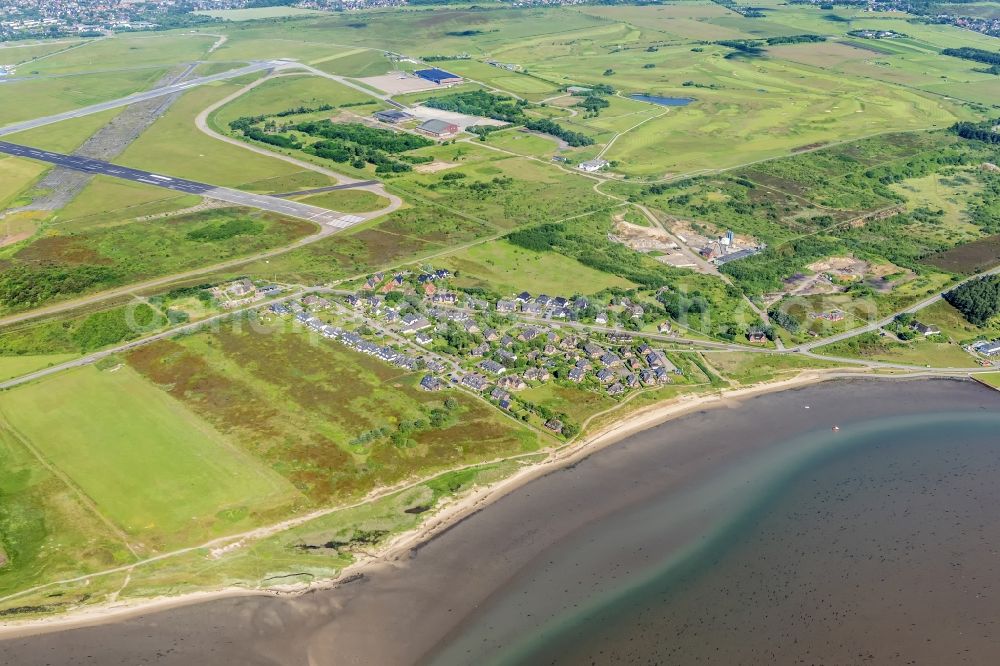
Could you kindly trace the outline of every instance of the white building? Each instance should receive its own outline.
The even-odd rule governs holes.
[[[579,164],[578,167],[581,171],[588,172],[595,172],[609,165],[609,161],[597,158],[592,160],[586,161]]]

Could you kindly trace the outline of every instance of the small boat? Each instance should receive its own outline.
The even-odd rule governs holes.
[[[840,430],[839,426],[834,425],[832,429],[834,431],[838,431]]]

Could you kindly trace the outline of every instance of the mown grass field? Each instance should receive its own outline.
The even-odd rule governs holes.
[[[299,107],[316,108],[322,105],[338,106],[363,102],[370,102],[377,105],[377,100],[358,91],[328,79],[309,75],[307,76],[283,76],[272,79],[256,87],[249,92],[218,110],[212,117],[212,124],[219,131],[228,131],[228,123],[239,117],[271,114]],[[317,117],[328,117],[337,112],[328,111],[317,114]],[[296,116],[296,120],[308,118],[306,116]]]
[[[235,187],[280,176],[288,176],[302,173],[302,169],[294,165],[213,139],[198,130],[193,121],[194,117],[206,107],[238,89],[239,84],[225,83],[198,87],[186,93],[160,118],[116,159],[116,163],[169,175],[184,177],[216,185]],[[328,178],[312,172],[308,172],[302,176],[315,186],[331,184]]]
[[[288,482],[212,430],[207,423],[127,367],[102,371],[88,366],[9,391],[3,398],[2,414],[6,424],[38,450],[40,454],[92,500],[98,512],[119,527],[139,551],[153,552],[255,523],[260,514],[290,505],[300,497]]]

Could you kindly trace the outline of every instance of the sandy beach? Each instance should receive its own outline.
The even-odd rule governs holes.
[[[785,381],[678,400],[640,410],[629,418],[501,482],[450,503],[416,531],[400,536],[381,552],[348,568],[339,579],[313,588],[254,593],[239,588],[89,609],[73,615],[28,623],[9,623],[0,629],[0,654],[7,663],[48,663],[54,651],[82,649],[100,656],[90,663],[134,663],[127,660],[148,653],[153,643],[173,646],[154,663],[184,663],[211,645],[219,663],[272,664],[325,663],[413,663],[414,656],[427,653],[531,560],[589,522],[646,499],[650,493],[679,492],[762,447],[777,436],[804,426],[801,418],[822,416],[821,411],[784,413],[797,391],[824,391],[826,384],[803,388],[843,376],[844,372],[810,372]],[[761,438],[748,437],[722,441],[698,439],[697,433],[729,425],[735,413],[745,417],[752,402],[754,417],[770,421],[774,430]],[[570,479],[586,466],[608,475],[599,485],[615,489],[614,495],[583,504]],[[650,476],[641,460],[623,476],[617,476],[653,446],[657,455],[668,455],[669,473]],[[900,380],[887,378],[828,384],[844,400],[843,385],[855,384],[874,396],[887,396],[882,387]],[[681,422],[686,437],[667,446],[652,444]],[[869,400],[867,405],[854,405],[855,417],[871,416],[878,401]],[[670,536],[675,548],[691,536],[689,526]],[[927,409],[927,405],[911,399],[894,410]],[[397,622],[410,628],[403,635],[385,633]],[[107,653],[106,636],[115,635],[118,652]],[[944,382],[964,395],[973,384]],[[48,654],[44,660],[32,660],[43,641]],[[943,382],[911,382],[907,391]],[[443,612],[427,613],[428,595]],[[978,386],[974,390],[987,402],[996,398]],[[763,414],[761,400],[769,400],[771,415]],[[476,533],[474,540],[462,535],[470,529]],[[775,398],[763,398],[775,392],[789,392]],[[609,445],[620,442],[621,446],[605,452]],[[538,496],[543,487],[548,499]]]

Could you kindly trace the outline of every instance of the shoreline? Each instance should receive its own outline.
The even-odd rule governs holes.
[[[446,499],[426,522],[413,529],[396,535],[374,553],[361,555],[335,577],[307,584],[258,588],[231,587],[187,592],[177,595],[108,602],[80,608],[62,614],[38,618],[0,622],[0,640],[13,639],[111,623],[153,613],[225,598],[261,596],[265,597],[298,596],[317,591],[334,589],[363,577],[377,566],[398,560],[411,551],[423,547],[488,506],[535,480],[571,466],[604,449],[639,433],[701,410],[734,407],[747,399],[769,394],[789,391],[837,379],[871,379],[901,381],[935,378],[968,379],[967,375],[944,376],[939,373],[911,373],[903,375],[880,375],[861,370],[806,370],[792,377],[731,389],[725,389],[705,394],[682,396],[643,407],[588,436],[554,451],[542,462],[528,465],[500,481],[473,489],[458,499]]]

